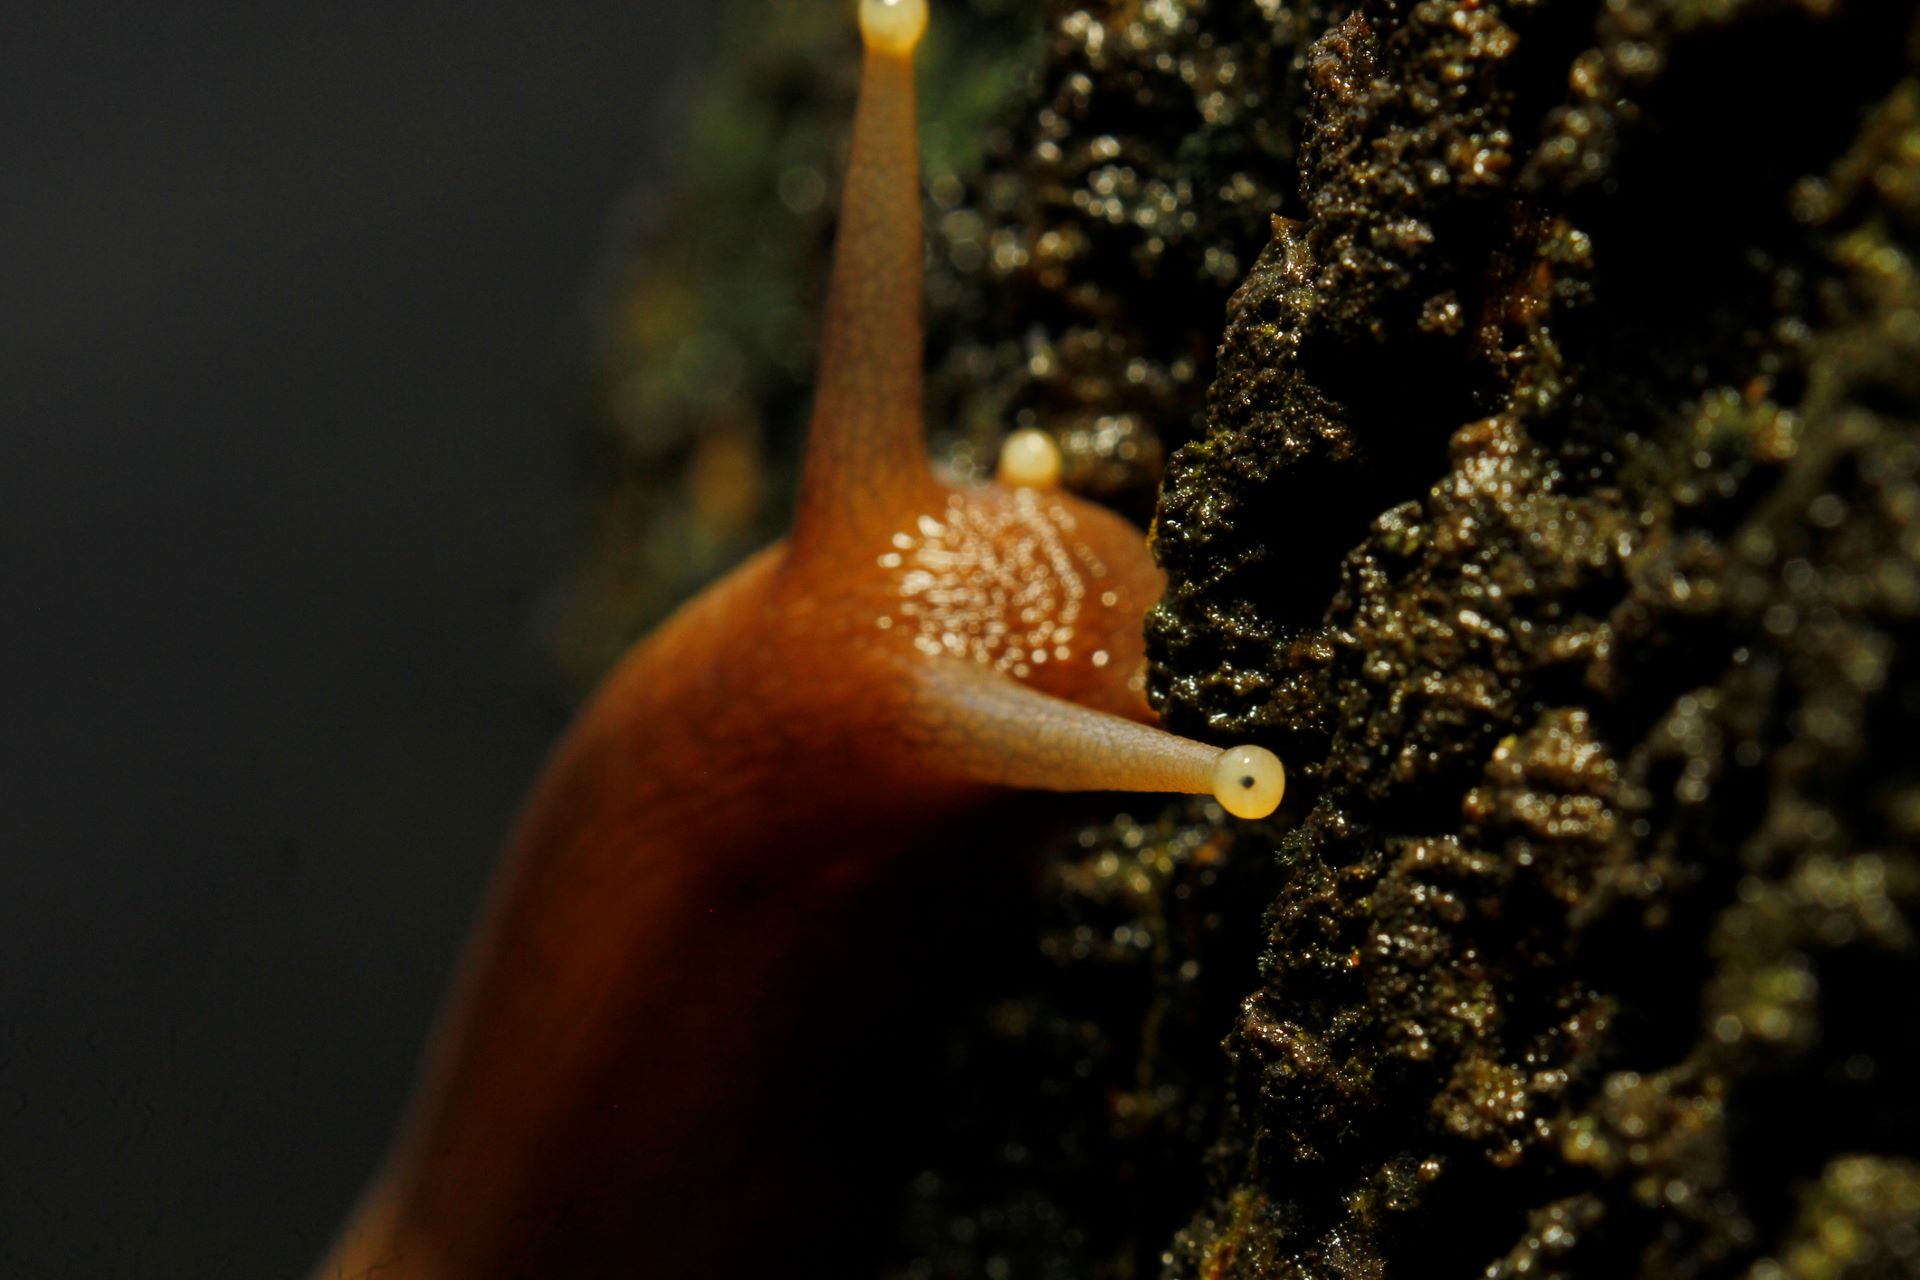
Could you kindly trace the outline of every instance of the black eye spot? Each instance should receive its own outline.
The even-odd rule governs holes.
[[[1241,783],[1243,788],[1251,789],[1255,784],[1255,779],[1250,775],[1242,776]]]

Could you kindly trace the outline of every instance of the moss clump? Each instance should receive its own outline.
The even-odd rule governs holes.
[[[1178,1241],[1170,1273],[1240,1276],[1465,1272],[1670,1276],[1812,1266],[1791,1217],[1879,1224],[1834,1275],[1920,1268],[1888,1224],[1907,1177],[1897,1162],[1852,1173],[1869,1208],[1831,1208],[1820,1172],[1862,1151],[1913,1153],[1920,1129],[1902,1085],[1916,1066],[1913,1024],[1884,995],[1913,981],[1920,866],[1902,812],[1920,769],[1905,728],[1920,699],[1914,600],[1920,395],[1911,192],[1919,164],[1904,12],[1840,15],[1768,5],[1619,5],[1588,15],[1426,3],[1398,12],[1362,6],[1312,46],[1304,137],[1343,140],[1301,155],[1308,219],[1283,226],[1234,303],[1206,439],[1175,459],[1162,529],[1175,584],[1154,626],[1173,718],[1253,728],[1315,761],[1301,857],[1272,909],[1266,973],[1230,1037],[1236,1108],[1216,1157],[1222,1189]],[[1458,302],[1472,324],[1422,324]],[[1366,382],[1376,361],[1412,375]]]

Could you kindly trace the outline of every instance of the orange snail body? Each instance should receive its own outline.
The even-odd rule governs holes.
[[[920,231],[910,55],[925,23],[924,0],[863,0],[865,60],[796,529],[678,612],[615,667],[560,744],[528,803],[393,1154],[317,1277],[443,1278],[750,1274],[794,1260],[818,1181],[817,1090],[830,1090],[877,975],[864,948],[890,926],[884,895],[904,854],[999,788],[1213,792],[1236,814],[1271,813],[1285,781],[1277,760],[1257,747],[1223,751],[1157,730],[1142,693],[1141,618],[1162,587],[1140,534],[1108,511],[1050,491],[1058,460],[1027,434],[1008,450],[1003,485],[958,490],[936,482],[926,464],[920,415]]]

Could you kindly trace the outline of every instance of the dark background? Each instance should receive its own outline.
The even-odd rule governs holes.
[[[594,293],[619,227],[672,170],[674,140],[704,44],[705,6],[631,1],[511,5],[393,0],[301,5],[142,3],[12,6],[0,28],[0,640],[8,693],[0,713],[0,1278],[296,1276],[313,1262],[377,1157],[506,823],[567,709],[536,640],[539,603],[575,552],[580,500],[568,419],[585,390]]]

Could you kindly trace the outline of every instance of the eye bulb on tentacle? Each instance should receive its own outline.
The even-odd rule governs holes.
[[[902,54],[911,52],[925,31],[928,20],[927,0],[860,0],[859,19],[862,34],[867,44],[882,52]]]
[[[1276,810],[1284,795],[1286,779],[1283,763],[1269,750],[1255,745],[1242,745],[1223,750],[1213,769],[1211,781],[1214,797],[1230,814],[1243,819],[1264,818]]]
[[[1049,490],[1058,488],[1062,472],[1062,459],[1059,447],[1049,435],[1036,429],[1026,428],[1011,433],[1002,444],[996,471],[996,480],[1005,486]]]

